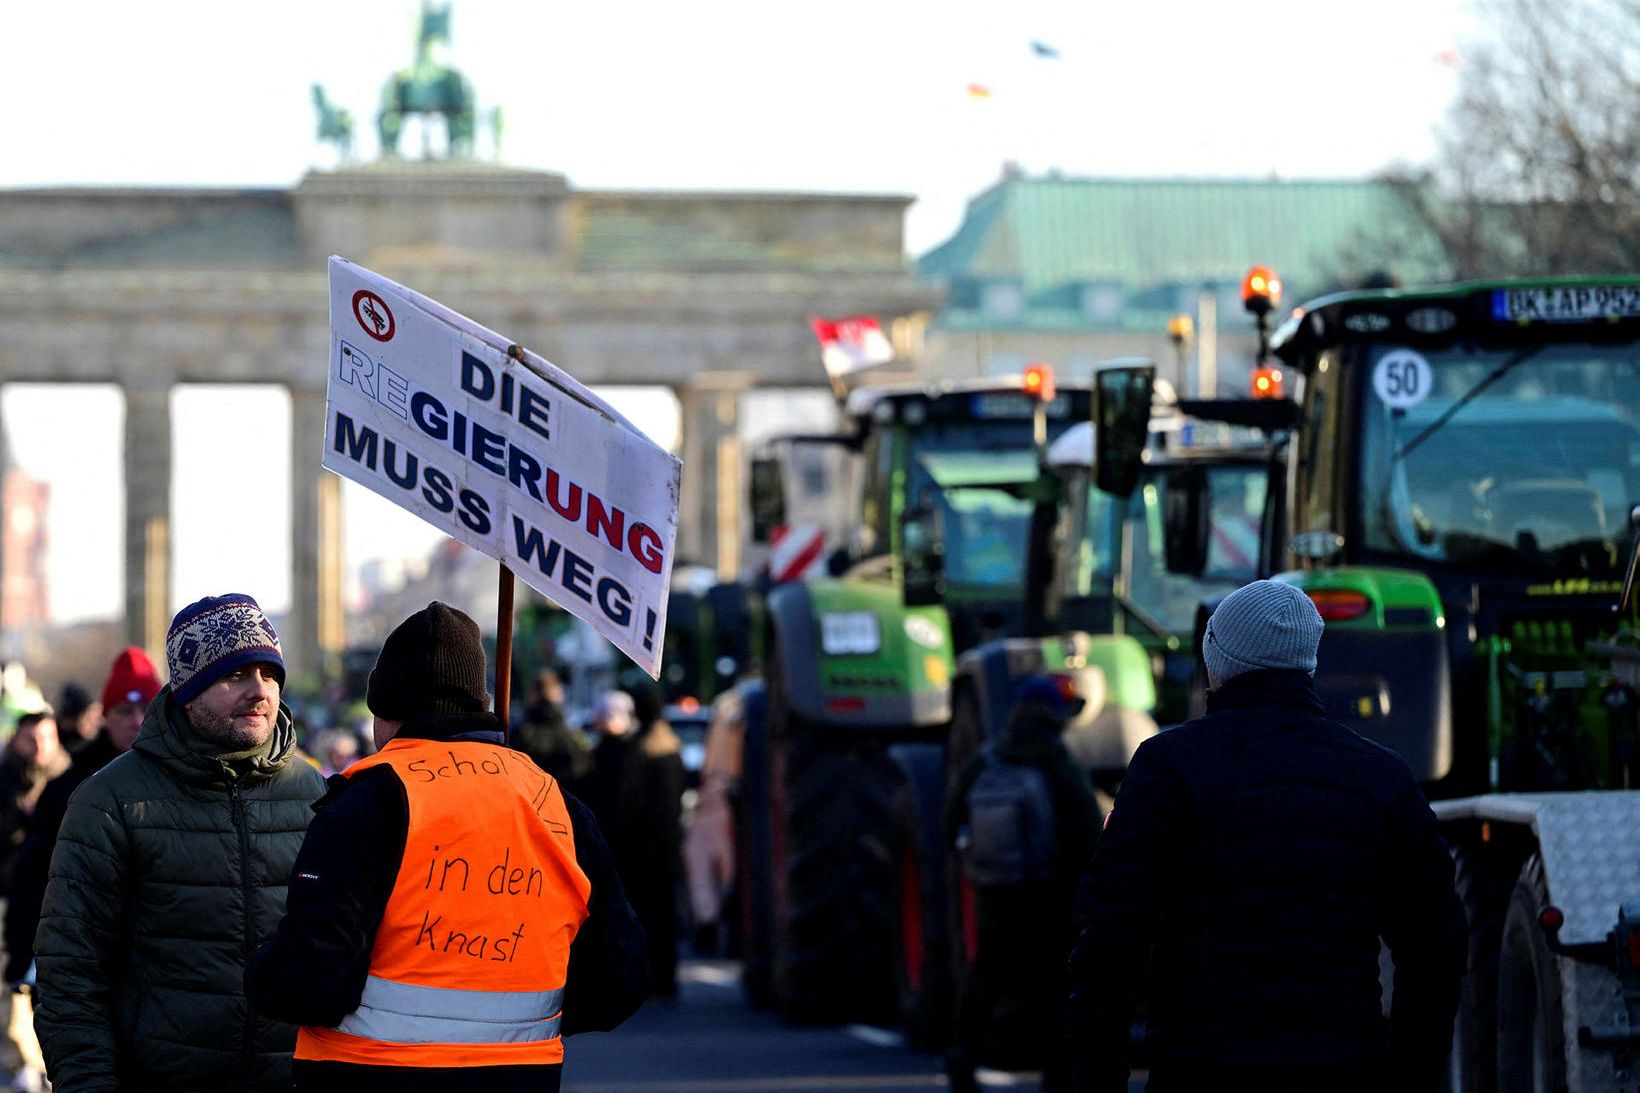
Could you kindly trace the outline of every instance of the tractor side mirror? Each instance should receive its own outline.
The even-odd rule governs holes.
[[[1205,469],[1200,467],[1186,467],[1172,471],[1166,478],[1164,502],[1164,548],[1166,568],[1172,574],[1194,577],[1201,575],[1206,568],[1211,528],[1211,501],[1209,480]]]
[[[903,584],[903,602],[908,607],[932,605],[943,601],[945,588],[944,571],[943,530],[939,514],[931,505],[925,503],[906,508],[901,525]]]
[[[786,523],[783,483],[783,469],[779,460],[772,458],[756,458],[751,461],[750,490],[750,503],[752,526],[752,542],[767,543],[770,539],[773,529]]]
[[[1099,489],[1113,496],[1126,498],[1131,495],[1139,480],[1148,434],[1155,373],[1154,364],[1106,368],[1097,373],[1094,402],[1095,480]]]

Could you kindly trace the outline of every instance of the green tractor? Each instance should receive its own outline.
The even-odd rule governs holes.
[[[919,800],[943,793],[942,745],[950,722],[955,655],[986,640],[1022,630],[1029,527],[1041,476],[1035,449],[1092,414],[1092,393],[1085,387],[1054,389],[1046,371],[1033,370],[1021,379],[855,390],[845,406],[852,432],[834,439],[857,455],[859,484],[851,545],[829,567],[839,574],[774,585],[764,599],[763,687],[747,689],[747,722],[739,819],[745,987],[749,997],[797,1020],[911,1022],[914,1038],[935,1037],[950,995],[942,937],[904,926],[925,916],[916,888]],[[754,468],[753,509],[759,529],[781,522],[780,474]],[[934,747],[934,759],[914,748],[919,742]]]
[[[1101,372],[1102,445],[1095,460],[1094,393],[1082,387],[1053,391],[1045,370],[1011,383],[855,392],[848,409],[857,430],[843,441],[860,455],[859,529],[840,575],[774,586],[768,593],[764,686],[742,689],[748,714],[739,820],[747,994],[795,1018],[904,1022],[914,1043],[937,1044],[948,1028],[954,984],[966,965],[961,917],[941,824],[949,776],[1005,718],[1013,687],[1025,673],[1056,670],[1094,700],[1069,738],[1086,765],[1113,781],[1137,744],[1156,730],[1158,670],[1171,663],[1162,691],[1176,707],[1187,689],[1189,621],[1203,591],[1233,586],[1255,569],[1269,448],[1160,445],[1145,459],[1154,370],[1145,366]],[[1170,476],[1224,475],[1251,486],[1242,511],[1254,530],[1214,555],[1215,572],[1206,578],[1172,578],[1164,565],[1162,512]],[[754,468],[754,526],[758,532],[784,519],[776,468]],[[1174,434],[1248,416],[1240,404],[1196,403],[1202,421],[1173,413]]]
[[[1102,787],[1111,791],[1136,746],[1163,725],[1181,721],[1189,715],[1194,662],[1191,638],[1197,605],[1207,596],[1228,591],[1253,578],[1268,565],[1262,532],[1271,480],[1282,464],[1273,439],[1292,426],[1294,405],[1286,401],[1184,400],[1157,395],[1152,367],[1118,366],[1097,372],[1098,423],[1089,422],[1070,429],[1046,452],[1044,502],[1034,515],[1023,632],[974,647],[959,657],[950,760],[958,765],[1007,722],[1013,691],[1027,675],[1061,674],[1086,704],[1066,735],[1071,750]],[[1181,499],[1210,496],[1213,501],[1176,528],[1168,518]],[[1179,562],[1187,552],[1200,552],[1200,565]]]
[[[1043,455],[1044,480],[1033,517],[1022,632],[980,644],[959,655],[950,734],[942,750],[948,786],[981,746],[1006,729],[1020,684],[1028,677],[1047,673],[1084,703],[1063,734],[1068,751],[1102,792],[1111,796],[1135,749],[1163,726],[1183,719],[1188,711],[1194,660],[1190,642],[1196,608],[1203,597],[1235,588],[1259,572],[1267,485],[1279,463],[1270,437],[1291,425],[1291,404],[1228,400],[1175,401],[1156,387],[1153,367],[1124,365],[1096,372],[1095,420],[1071,427]],[[974,894],[958,857],[933,840],[923,852],[940,870],[921,886],[941,901],[953,981],[970,974],[979,948]],[[991,1023],[989,1043],[972,1046],[981,1059],[1010,1070],[1040,1063],[1042,1028],[1029,999],[1016,999]],[[1187,545],[1168,540],[1166,516],[1172,498],[1209,483],[1216,501],[1187,528],[1207,555],[1199,574],[1183,578],[1168,571],[1168,560]]]
[[[1640,759],[1636,730],[1635,618],[1613,612],[1635,534],[1631,511],[1640,499],[1640,278],[1473,283],[1433,289],[1349,292],[1306,303],[1275,333],[1269,349],[1302,383],[1301,412],[1265,532],[1281,579],[1309,593],[1326,621],[1316,681],[1332,716],[1398,751],[1423,781],[1446,828],[1471,925],[1469,968],[1452,1061],[1453,1089],[1616,1089],[1640,1040],[1640,946],[1631,943],[1640,908],[1640,794],[1632,792]],[[1178,514],[1212,503],[1206,486],[1178,506]]]

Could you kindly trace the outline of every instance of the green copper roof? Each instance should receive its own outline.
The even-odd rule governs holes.
[[[1286,281],[1288,302],[1346,284],[1386,267],[1405,281],[1437,281],[1447,274],[1438,246],[1389,184],[1374,181],[1144,180],[1010,177],[973,199],[955,236],[919,259],[919,273],[951,286],[951,304],[938,320],[947,327],[1077,328],[1126,327],[1178,309],[1184,296],[1207,286],[1237,286],[1250,265],[1269,265]],[[1024,291],[1027,307],[1007,322],[983,313],[976,288],[994,282],[1014,283]],[[1123,314],[1099,320],[1086,316],[1078,295],[1090,284],[1120,290]]]

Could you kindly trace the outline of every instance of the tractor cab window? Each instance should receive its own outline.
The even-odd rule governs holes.
[[[1198,576],[1170,573],[1166,566],[1164,513],[1169,467],[1149,468],[1128,512],[1126,584],[1129,601],[1170,633],[1188,633],[1193,626],[1197,606],[1205,598],[1233,590],[1259,577],[1261,526],[1269,475],[1267,464],[1249,462],[1206,466],[1208,538],[1205,570]]]
[[[1362,403],[1361,522],[1368,550],[1447,563],[1518,570],[1524,575],[1617,576],[1626,558],[1629,508],[1640,499],[1640,355],[1633,346],[1554,344],[1524,348],[1419,352],[1374,345],[1364,356]]]
[[[937,511],[943,536],[945,581],[950,589],[1019,590],[1023,585],[1032,504],[1024,493],[1038,475],[1028,419],[930,423],[909,434],[909,458],[905,495],[909,504],[928,502]]]

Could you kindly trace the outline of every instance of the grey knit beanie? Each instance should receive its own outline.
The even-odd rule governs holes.
[[[1324,624],[1311,598],[1293,586],[1269,580],[1257,580],[1230,593],[1208,619],[1202,657],[1216,686],[1242,673],[1263,669],[1301,669],[1313,675],[1317,664],[1316,655]]]

